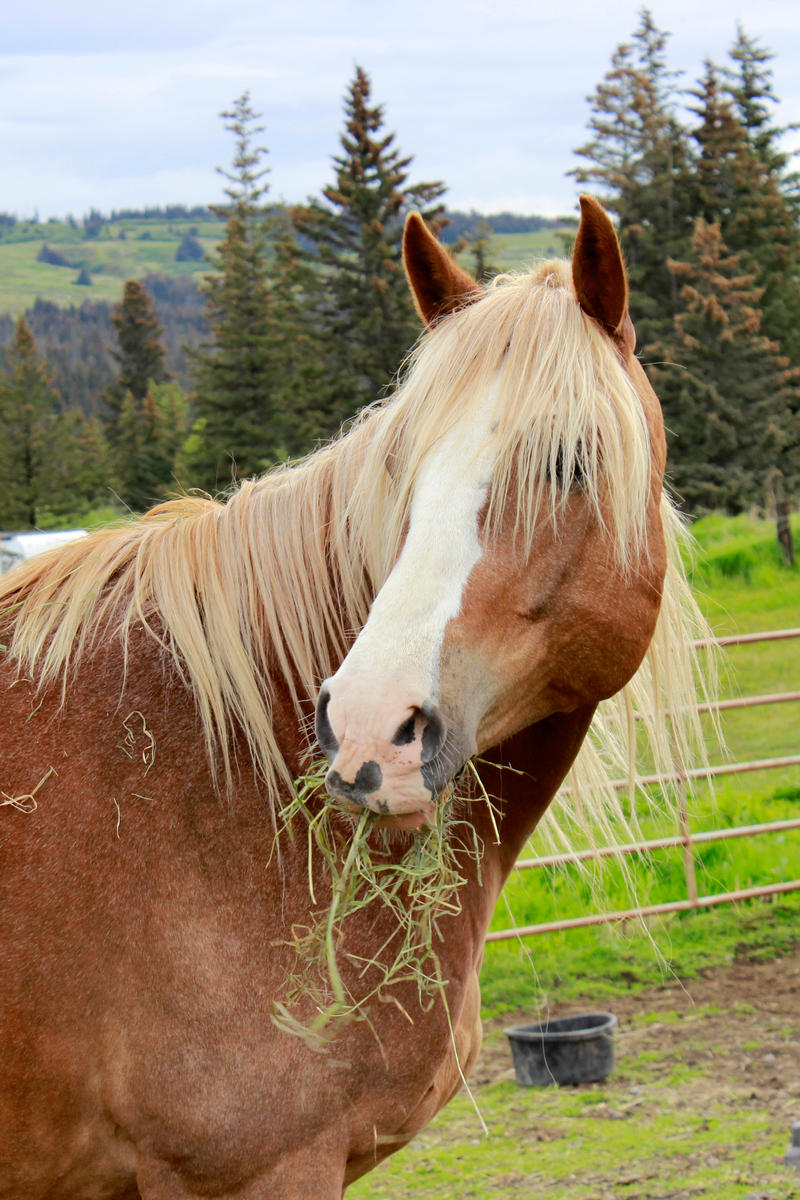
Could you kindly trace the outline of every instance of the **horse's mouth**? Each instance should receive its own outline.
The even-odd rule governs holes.
[[[436,825],[436,805],[432,803],[429,805],[416,811],[405,813],[392,814],[379,817],[376,823],[379,828],[390,831],[413,831]]]
[[[373,828],[388,832],[396,831],[401,832],[413,831],[436,825],[437,820],[436,803],[432,801],[419,809],[408,812],[396,813],[383,813],[371,810],[374,814],[374,821]],[[365,812],[365,807],[343,801],[335,800],[335,806],[356,820]]]

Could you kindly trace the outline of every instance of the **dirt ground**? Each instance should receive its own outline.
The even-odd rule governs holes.
[[[637,1057],[650,1050],[670,1053],[689,1067],[714,1067],[703,1073],[709,1101],[731,1099],[735,1096],[758,1102],[785,1122],[800,1121],[800,948],[788,957],[764,962],[740,960],[683,984],[676,981],[653,990],[615,998],[608,1006],[620,1020],[616,1038],[618,1070],[624,1072],[626,1059]],[[523,1013],[488,1023],[484,1047],[472,1079],[477,1086],[513,1076],[506,1039],[499,1035],[504,1027],[533,1019]],[[551,1017],[595,1009],[599,1006],[589,998],[552,1009]]]
[[[485,1024],[484,1047],[469,1080],[474,1100],[487,1122],[490,1136],[481,1138],[472,1104],[452,1105],[410,1147],[377,1171],[359,1194],[374,1200],[409,1200],[423,1196],[446,1200],[550,1197],[554,1200],[800,1200],[800,1171],[784,1163],[793,1125],[800,1120],[800,948],[783,958],[764,962],[741,959],[683,984],[676,981],[599,1005],[594,996],[551,1009],[551,1017],[606,1007],[617,1015],[616,1068],[604,1083],[561,1089],[494,1086],[515,1080],[504,1028],[536,1019],[529,1013],[511,1013]]]

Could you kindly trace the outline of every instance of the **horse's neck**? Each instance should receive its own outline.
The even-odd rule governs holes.
[[[496,897],[528,838],[548,806],[576,757],[592,719],[595,706],[588,706],[568,714],[556,714],[519,733],[490,753],[480,765],[480,776],[487,793],[497,803],[500,840],[499,845],[486,805],[476,804],[476,825],[486,848],[482,869],[484,882]]]

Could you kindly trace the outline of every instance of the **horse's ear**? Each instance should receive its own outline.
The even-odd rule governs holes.
[[[580,198],[581,220],[573,252],[572,263],[573,282],[580,306],[587,314],[595,319],[615,338],[625,341],[633,334],[627,308],[627,279],[621,251],[613,225],[603,207],[592,197],[583,194]]]
[[[428,229],[418,213],[411,213],[406,220],[403,242],[403,260],[408,281],[417,310],[423,321],[430,326],[445,316],[473,301],[481,293],[478,285],[469,275],[455,264],[447,252]]]

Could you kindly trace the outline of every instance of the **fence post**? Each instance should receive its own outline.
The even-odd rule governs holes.
[[[681,775],[677,783],[680,833],[682,838],[684,867],[688,898],[692,905],[696,905],[698,896],[691,835],[689,823],[687,800],[687,782],[685,776]]]

